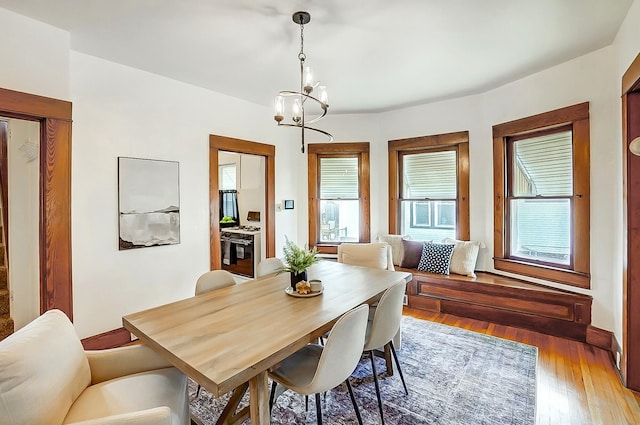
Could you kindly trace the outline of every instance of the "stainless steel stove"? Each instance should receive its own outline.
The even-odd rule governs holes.
[[[253,278],[257,269],[257,265],[261,259],[261,252],[260,227],[256,226],[239,226],[237,227],[226,228],[221,230],[221,243],[222,269],[240,275]]]

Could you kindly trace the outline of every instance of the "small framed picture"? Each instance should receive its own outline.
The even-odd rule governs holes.
[[[285,210],[294,209],[294,200],[284,200],[284,208]]]

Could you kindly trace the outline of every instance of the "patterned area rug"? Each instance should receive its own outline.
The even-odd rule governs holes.
[[[377,359],[376,368],[379,372],[386,424],[391,425],[431,424],[444,425],[530,425],[535,423],[537,347],[527,345],[436,323],[405,316],[403,320],[403,337],[402,348],[398,354],[410,395],[405,395],[399,375],[386,376],[383,359]],[[363,358],[351,378],[355,393],[365,424],[378,424],[380,420],[369,358]],[[316,424],[314,398],[310,397],[309,410],[305,413],[304,397],[287,390],[278,398],[272,412],[272,424]],[[345,384],[327,393],[323,409],[324,424],[333,425],[358,423]],[[206,425],[214,424],[223,408],[228,396],[217,399],[203,389],[198,399],[194,399],[197,385],[190,382],[191,412]]]

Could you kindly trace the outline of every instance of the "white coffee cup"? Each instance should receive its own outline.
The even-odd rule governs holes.
[[[323,289],[323,285],[321,280],[315,279],[313,279],[309,281],[311,292],[319,292]]]

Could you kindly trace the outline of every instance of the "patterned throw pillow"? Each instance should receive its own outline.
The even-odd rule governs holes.
[[[422,253],[420,261],[416,270],[445,275],[449,275],[450,264],[453,252],[455,246],[450,244],[441,244],[425,242],[423,245]]]

